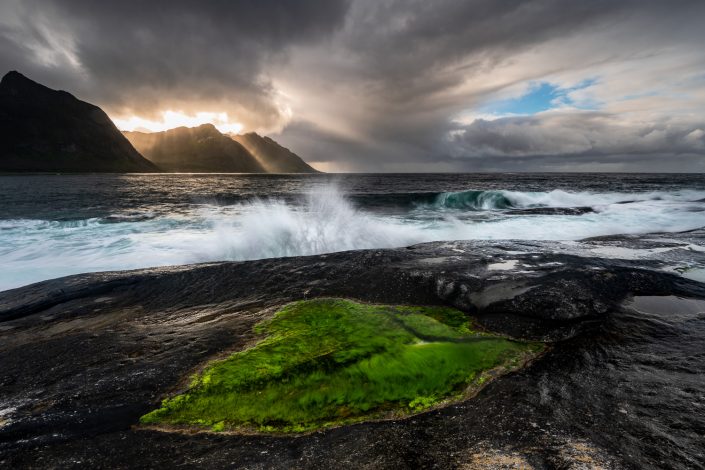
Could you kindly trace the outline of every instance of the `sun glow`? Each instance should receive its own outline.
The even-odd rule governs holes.
[[[119,129],[124,131],[145,130],[151,132],[158,132],[182,126],[189,127],[194,127],[211,122],[220,132],[227,133],[239,133],[244,128],[241,123],[230,121],[228,114],[225,112],[218,113],[212,112],[198,112],[191,115],[178,111],[167,110],[161,113],[161,120],[150,120],[137,116],[133,116],[123,119],[113,119],[114,123]]]

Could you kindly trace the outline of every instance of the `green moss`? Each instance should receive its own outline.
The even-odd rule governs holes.
[[[223,421],[219,421],[212,426],[212,431],[216,432],[220,432],[224,430],[225,428],[225,422]]]
[[[165,400],[160,408],[142,417],[141,423],[198,426],[218,431],[244,427],[269,432],[299,432],[393,414],[398,416],[430,408],[447,399],[461,397],[469,385],[479,386],[488,379],[482,372],[498,367],[512,367],[543,349],[541,344],[518,342],[476,331],[464,313],[451,308],[367,305],[339,299],[319,299],[288,304],[271,319],[257,324],[254,330],[267,336],[252,348],[233,354],[224,360],[214,362],[194,378],[188,392]]]

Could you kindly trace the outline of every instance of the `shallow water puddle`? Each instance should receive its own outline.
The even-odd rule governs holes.
[[[659,315],[691,315],[701,313],[705,313],[705,300],[689,298],[683,298],[675,296],[635,296],[626,306],[630,308],[643,313]]]
[[[503,262],[492,263],[487,265],[487,269],[491,271],[511,270],[515,268],[519,262],[518,260],[508,260]]]
[[[599,246],[601,247],[590,248],[590,251],[598,255],[610,258],[615,258],[632,260],[636,260],[656,254],[664,253],[680,247],[668,247],[636,249],[618,246]]]
[[[705,268],[698,268],[696,269],[690,269],[681,273],[682,277],[700,282],[705,282]]]

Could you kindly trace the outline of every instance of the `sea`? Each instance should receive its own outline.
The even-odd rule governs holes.
[[[183,174],[66,174],[0,175],[0,291],[44,280],[79,273],[130,269],[225,260],[243,260],[316,254],[348,250],[399,247],[430,241],[472,239],[574,240],[604,235],[686,231],[705,227],[705,175],[699,174],[326,174],[304,175]]]

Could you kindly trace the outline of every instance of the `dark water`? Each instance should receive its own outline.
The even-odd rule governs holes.
[[[701,175],[564,174],[398,174],[344,175],[206,175],[200,174],[136,175],[0,175],[0,290],[73,273],[220,260],[234,260],[311,254],[344,250],[402,246],[425,241],[460,239],[552,239],[571,240],[600,235],[688,230],[705,226],[705,177]]]
[[[686,189],[705,191],[705,175],[697,174],[666,175],[652,174],[520,174],[391,174],[297,175],[174,174],[160,175],[0,175],[0,219],[36,219],[57,220],[102,217],[125,211],[151,211],[167,214],[172,212],[187,211],[202,205],[224,205],[245,202],[257,198],[272,198],[294,201],[300,196],[335,185],[353,201],[363,206],[389,206],[408,203],[413,195],[428,196],[444,192],[456,192],[470,190],[504,190],[522,192],[543,192],[555,190],[598,193],[639,193],[659,191],[671,192]]]

